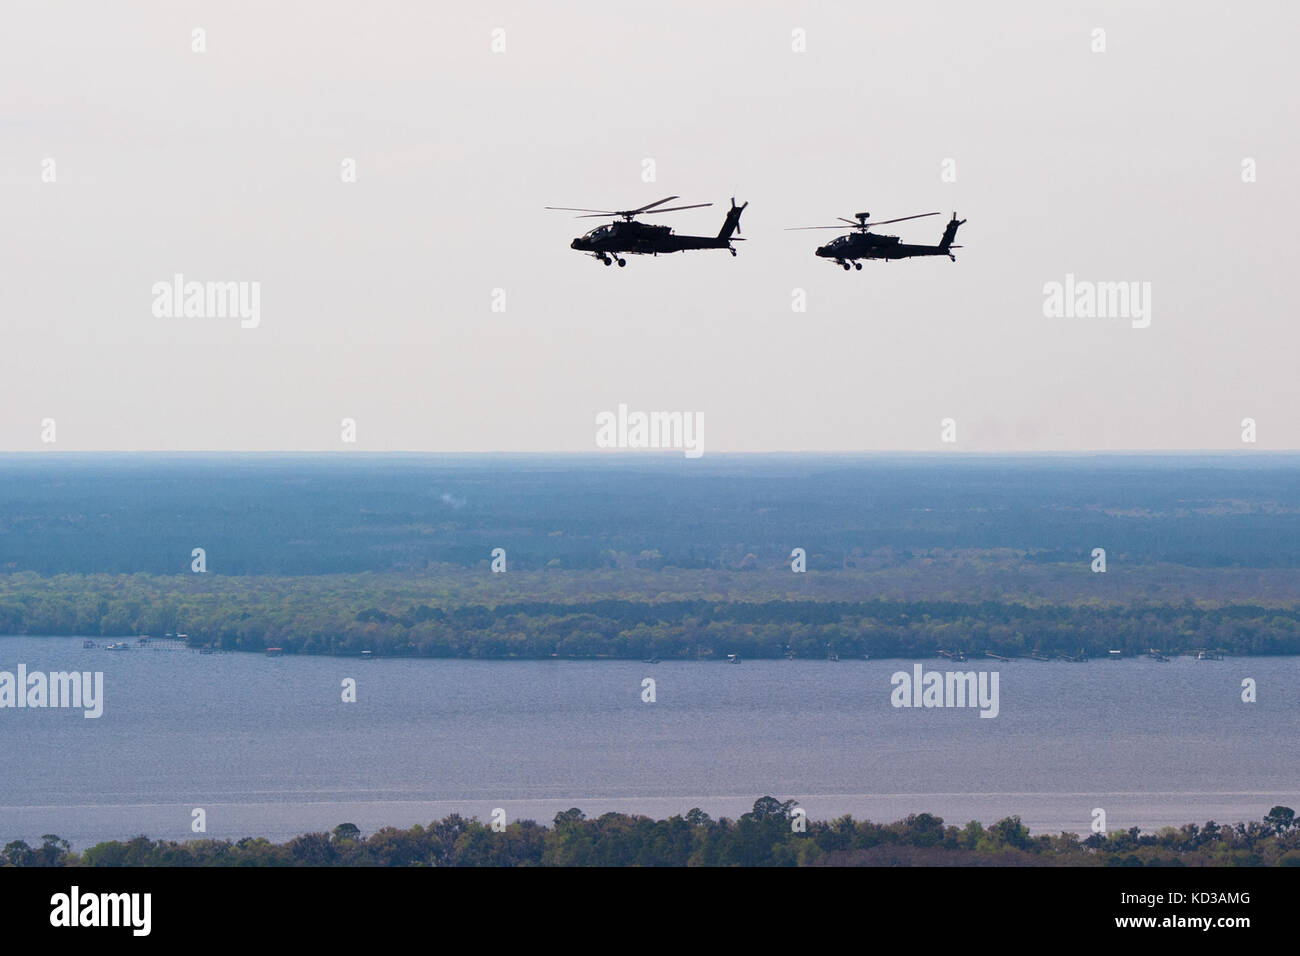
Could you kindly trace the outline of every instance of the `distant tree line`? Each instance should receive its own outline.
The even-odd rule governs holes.
[[[881,549],[906,557],[939,549],[1010,549],[1026,553],[1026,561],[1086,565],[1093,546],[1132,566],[1165,563],[1216,569],[1294,569],[1300,566],[1300,483],[1293,458],[1143,460],[1134,456],[1108,460],[946,459],[732,458],[710,454],[700,461],[616,456],[593,458],[382,456],[7,456],[0,460],[0,570],[64,573],[181,573],[189,568],[192,547],[203,546],[215,573],[301,575],[423,570],[441,564],[483,568],[493,547],[508,548],[512,569],[686,568],[773,568],[786,565],[793,547],[805,548],[810,572],[870,564]]]
[[[604,598],[580,576],[557,572],[559,592],[568,584],[576,596],[568,599],[500,600],[513,592],[502,584],[496,592],[499,603],[487,603],[479,590],[468,597],[440,590],[439,580],[356,574],[326,578],[223,578],[218,585],[194,582],[198,576],[0,574],[0,633],[121,637],[185,633],[192,646],[253,652],[279,646],[287,653],[501,659],[532,658],[704,659],[734,654],[755,658],[933,657],[940,651],[1017,656],[1104,656],[1113,648],[1132,656],[1152,649],[1169,655],[1201,648],[1239,655],[1300,653],[1300,607],[1239,603],[1072,602],[1035,604],[1005,601],[789,599],[786,592],[751,589],[740,599],[663,596],[639,578],[641,590]],[[671,579],[680,585],[682,577],[710,572],[679,572]]]
[[[308,833],[279,844],[263,839],[166,841],[140,836],[128,841],[103,842],[75,854],[59,836],[46,834],[35,848],[22,841],[9,842],[0,854],[0,866],[785,866],[838,865],[1085,866],[1300,866],[1300,830],[1293,810],[1277,805],[1260,821],[1221,826],[1212,821],[1143,834],[1137,827],[1082,839],[1075,833],[1031,836],[1018,817],[1007,817],[987,828],[974,820],[963,827],[946,826],[942,818],[918,813],[889,825],[844,817],[829,821],[799,819],[794,802],[765,796],[737,820],[713,819],[699,809],[663,820],[612,812],[590,820],[577,808],[558,813],[549,828],[532,821],[512,822],[499,831],[474,819],[454,815],[411,829],[384,828],[366,837],[352,823],[341,824],[330,833]]]

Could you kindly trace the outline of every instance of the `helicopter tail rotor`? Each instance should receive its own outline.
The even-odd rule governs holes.
[[[939,245],[940,250],[947,253],[949,249],[953,247],[953,242],[959,227],[966,220],[958,220],[954,211],[952,218],[946,227]]]
[[[734,197],[731,200],[731,207],[725,219],[717,238],[723,240],[731,239],[734,234],[739,233],[739,222],[741,214],[747,206],[748,202],[737,207]]]

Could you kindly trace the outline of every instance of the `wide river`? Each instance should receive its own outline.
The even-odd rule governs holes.
[[[411,826],[455,812],[487,820],[498,806],[512,819],[549,819],[575,805],[591,816],[615,810],[663,817],[698,806],[715,816],[738,816],[763,794],[799,801],[813,819],[854,815],[884,822],[927,811],[954,823],[1019,815],[1034,831],[1088,830],[1094,808],[1104,808],[1109,829],[1258,819],[1279,802],[1300,810],[1300,658],[1052,663],[1025,661],[922,662],[927,670],[998,671],[999,713],[991,720],[968,708],[895,708],[890,675],[913,668],[913,661],[746,661],[736,667],[719,662],[505,662],[210,655],[159,645],[119,652],[83,648],[80,638],[0,637],[0,671],[103,671],[103,716],[87,720],[80,710],[0,708],[0,843],[54,833],[78,846],[139,835],[179,840],[191,838],[192,810],[204,809],[208,838],[266,836],[277,840],[349,821],[368,833],[384,825]],[[1241,701],[1246,677],[1257,684],[1257,703]],[[344,679],[356,681],[356,702],[342,701]],[[642,701],[646,677],[655,680],[655,702]]]

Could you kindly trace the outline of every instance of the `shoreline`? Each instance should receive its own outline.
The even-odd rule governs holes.
[[[1198,658],[1196,649],[1161,651],[1162,659],[1146,654],[1090,657],[1080,660],[1066,656],[1048,657],[973,654],[961,660],[942,654],[909,656],[823,657],[779,654],[746,656],[739,661],[731,661],[728,654],[707,654],[697,657],[667,657],[651,660],[635,656],[593,655],[542,656],[508,655],[498,656],[395,654],[248,647],[216,648],[143,635],[33,634],[0,634],[0,642],[11,639],[94,641],[96,646],[79,650],[109,650],[108,644],[126,643],[127,647],[116,648],[117,652],[188,652],[201,655],[239,654],[275,658],[298,657],[369,661],[415,660],[497,663],[548,662],[554,663],[587,662],[636,663],[652,666],[675,664],[739,663],[754,661],[778,661],[828,663],[922,663],[935,662],[970,669],[976,665],[991,666],[1019,663],[1046,664],[1094,664],[1133,661],[1145,664],[1172,663],[1186,659],[1196,663],[1213,664],[1242,659],[1292,658],[1300,655],[1300,651],[1289,653],[1225,653],[1213,658]],[[138,644],[140,637],[147,638],[148,644]]]
[[[582,808],[577,802],[540,819],[513,815],[505,805],[483,810],[482,818],[453,811],[404,828],[385,824],[367,829],[346,819],[324,829],[297,831],[280,837],[191,835],[180,840],[145,836],[103,840],[77,848],[53,833],[41,838],[44,844],[8,839],[2,856],[14,865],[296,865],[529,865],[568,866],[594,862],[582,854],[597,851],[604,865],[820,865],[1033,865],[1078,866],[1149,865],[1232,866],[1300,865],[1300,828],[1289,805],[1275,804],[1246,821],[1169,824],[1153,832],[1136,827],[1103,826],[1104,832],[1081,830],[1035,833],[1014,813],[989,822],[948,823],[943,817],[920,810],[883,823],[847,814],[830,819],[813,816],[801,798],[782,800],[767,795],[734,815],[714,816],[677,798],[662,798],[679,808],[662,816]],[[401,847],[400,859],[388,856]]]

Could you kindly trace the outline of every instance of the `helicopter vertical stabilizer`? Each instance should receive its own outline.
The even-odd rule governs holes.
[[[941,251],[946,252],[952,244],[954,240],[959,226],[966,221],[957,219],[954,211],[951,221],[947,225],[939,246]]]
[[[726,217],[717,238],[723,240],[727,240],[731,238],[733,234],[739,231],[739,221],[741,214],[747,206],[748,202],[738,207],[733,197],[731,201],[731,208]]]

